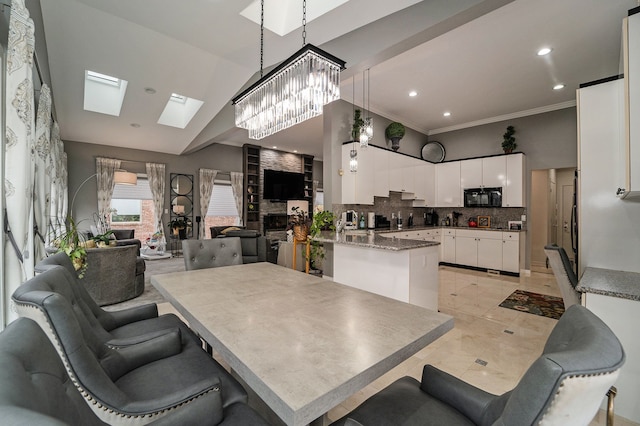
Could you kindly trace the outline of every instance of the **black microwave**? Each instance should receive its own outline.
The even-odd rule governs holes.
[[[497,187],[495,188],[474,188],[464,189],[464,207],[502,207],[502,187]]]

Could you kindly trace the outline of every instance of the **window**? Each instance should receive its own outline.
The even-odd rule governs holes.
[[[111,216],[111,229],[133,229],[135,233],[135,237],[143,242],[154,233],[155,229],[154,218],[154,208],[152,196],[148,181],[145,175],[139,175],[137,185],[126,185],[116,184],[114,188],[111,204],[111,208],[115,210]]]
[[[208,229],[213,226],[231,226],[240,224],[240,216],[236,206],[230,181],[226,180],[216,180],[205,220],[205,226],[206,234],[210,236]]]

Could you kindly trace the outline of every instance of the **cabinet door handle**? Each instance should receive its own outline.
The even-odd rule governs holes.
[[[622,195],[626,192],[625,188],[618,188],[616,192],[617,197],[618,196]]]

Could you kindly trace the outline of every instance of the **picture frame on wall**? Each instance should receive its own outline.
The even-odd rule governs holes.
[[[477,221],[478,219],[478,228],[489,228],[490,226],[490,216],[478,216]]]

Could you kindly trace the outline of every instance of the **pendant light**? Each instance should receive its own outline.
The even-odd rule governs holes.
[[[261,0],[261,41],[260,64],[261,79],[234,98],[232,102],[235,106],[235,123],[238,127],[248,129],[250,139],[261,139],[311,118],[322,114],[324,105],[340,98],[340,73],[345,67],[345,62],[311,44],[306,44],[306,0],[303,0],[303,16],[302,23],[303,47],[266,75],[262,76],[264,37],[264,0]]]
[[[373,139],[373,121],[370,115],[370,69],[365,70],[367,71],[363,71],[363,112],[364,120],[363,124],[360,129],[360,144],[361,148],[366,148],[371,140]],[[367,93],[367,98],[365,101],[365,93]]]
[[[352,143],[352,148],[350,151],[350,159],[349,164],[350,172],[355,173],[357,172],[358,164],[357,153],[355,141],[354,139]],[[354,120],[355,118],[355,75],[352,80],[352,105]]]

